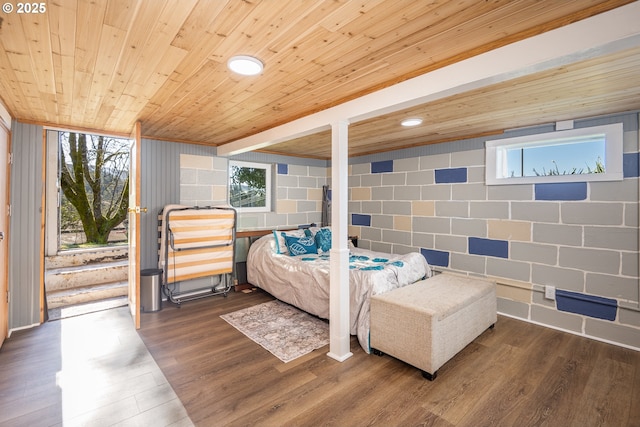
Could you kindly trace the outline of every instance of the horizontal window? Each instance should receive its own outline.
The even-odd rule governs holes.
[[[610,125],[566,130],[548,133],[496,140],[486,141],[486,185],[537,183],[544,182],[610,181],[623,179],[622,161],[623,157],[623,130],[622,123]]]

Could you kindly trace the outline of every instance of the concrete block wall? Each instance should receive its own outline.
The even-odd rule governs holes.
[[[228,196],[228,163],[227,159],[219,157],[188,154],[180,154],[180,204],[191,206],[214,206],[227,204]]]
[[[310,165],[286,163],[275,163],[272,212],[246,212],[238,214],[238,229],[297,227],[303,224],[320,223],[322,206],[322,187],[328,183],[327,168],[323,165]],[[228,204],[228,159],[223,157],[182,154],[180,158],[180,204],[192,206],[213,206]]]
[[[638,236],[638,144],[638,114],[630,114],[576,123],[581,126],[594,126],[603,122],[624,121],[624,180],[616,182],[591,182],[485,186],[485,150],[477,140],[464,150],[464,141],[449,145],[456,150],[447,151],[445,143],[434,154],[425,148],[424,153],[405,157],[401,151],[388,154],[387,159],[379,155],[374,158],[352,159],[350,167],[350,234],[360,235],[359,246],[392,253],[421,252],[435,269],[493,278],[498,282],[498,309],[502,314],[633,348],[640,349],[640,301]],[[554,299],[545,298],[545,287],[551,288]]]
[[[327,182],[327,169],[324,163],[320,165],[309,165],[288,163],[275,163],[272,157],[248,158],[259,163],[274,163],[272,206],[271,212],[239,212],[237,216],[237,230],[294,227],[304,224],[321,223],[322,188]],[[188,154],[182,153],[180,157],[180,204],[191,206],[212,206],[228,204],[228,158],[209,155]],[[218,277],[202,278],[176,284],[175,291],[180,292],[218,285]],[[236,262],[246,261],[248,246],[246,239],[239,239],[236,243]]]
[[[265,213],[240,213],[239,220],[239,229],[296,227],[300,225],[314,223],[319,224],[321,220],[322,202],[322,187],[327,184],[327,168],[323,166],[299,165],[287,163],[276,163],[275,190],[272,202],[272,211]]]

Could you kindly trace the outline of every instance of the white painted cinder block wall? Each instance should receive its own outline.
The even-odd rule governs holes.
[[[613,122],[624,122],[624,147],[625,179],[617,182],[578,183],[562,187],[567,199],[541,200],[543,188],[532,185],[485,186],[484,181],[484,140],[470,140],[388,154],[352,159],[350,182],[350,211],[354,222],[351,232],[360,235],[359,245],[373,249],[398,253],[421,251],[436,269],[493,278],[498,281],[498,308],[502,314],[633,348],[640,349],[640,326],[638,260],[638,113],[578,122],[578,126],[592,126]],[[558,289],[558,299],[568,294],[571,307],[559,309],[558,300],[544,298],[545,285]],[[436,182],[436,171],[444,171],[464,178],[463,182]],[[528,133],[550,130],[543,127]],[[602,319],[603,313],[613,319]]]

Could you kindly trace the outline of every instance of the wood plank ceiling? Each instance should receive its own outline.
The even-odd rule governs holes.
[[[139,119],[145,136],[158,139],[220,145],[245,137],[470,57],[627,4],[629,0],[498,1],[455,0],[136,0],[67,0],[47,3],[43,14],[4,13],[0,22],[0,99],[15,119],[51,126],[93,130],[116,134],[128,134]],[[593,59],[442,99],[428,104],[354,124],[350,130],[350,156],[494,133],[503,129],[640,109],[640,47],[606,57]],[[326,159],[330,157],[329,133],[321,133],[269,147],[269,152]],[[236,54],[255,55],[266,64],[260,76],[240,77],[226,69],[227,59]],[[397,122],[406,115],[421,116],[426,122],[417,128],[401,130]]]

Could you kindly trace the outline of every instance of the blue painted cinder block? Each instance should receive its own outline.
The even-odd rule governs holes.
[[[617,313],[617,300],[589,295],[561,290],[556,290],[556,301],[558,310],[606,320],[614,321]]]
[[[468,237],[469,254],[489,256],[504,258],[508,258],[508,241],[491,239],[472,237]]]
[[[535,184],[535,199],[538,200],[561,201],[574,200],[586,200],[587,196],[587,182],[570,182],[568,183],[551,183]]]
[[[458,183],[467,182],[467,168],[450,168],[446,169],[435,169],[435,183]]]
[[[371,162],[371,173],[378,173],[393,172],[393,160],[388,160],[386,161]]]
[[[370,226],[371,224],[371,215],[356,214],[352,214],[352,225],[357,226]]]
[[[277,166],[277,172],[278,174],[287,175],[288,173],[288,164],[284,164],[278,163]]]
[[[435,266],[448,267],[449,265],[449,260],[450,256],[449,252],[436,250],[428,249],[421,248],[420,251],[427,261],[429,265]]]
[[[623,174],[624,178],[640,177],[640,153],[625,153],[623,156]]]

